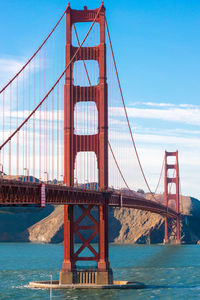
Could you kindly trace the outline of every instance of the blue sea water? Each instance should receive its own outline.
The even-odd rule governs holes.
[[[120,280],[139,281],[146,284],[146,288],[138,290],[53,290],[52,299],[79,299],[96,300],[100,299],[111,300],[124,299],[128,300],[147,299],[200,299],[200,246],[196,245],[181,245],[173,246],[151,245],[140,245],[136,246],[130,245],[118,245],[110,244],[110,259],[115,279]],[[29,281],[49,280],[51,274],[54,280],[58,279],[60,269],[62,264],[63,256],[63,245],[49,244],[13,243],[0,243],[0,299],[50,299],[50,290],[32,289],[26,287]]]

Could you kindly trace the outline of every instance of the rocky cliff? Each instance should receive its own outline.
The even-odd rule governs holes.
[[[31,211],[27,210],[27,211],[10,214],[4,212],[0,214],[0,241],[28,241],[41,243],[58,243],[63,242],[63,206],[48,206],[44,209],[36,212],[35,210]],[[144,211],[124,208],[110,208],[109,213],[109,236],[110,242],[123,243],[163,243],[164,219],[159,215]],[[196,199],[189,197],[182,197],[181,206],[182,211],[187,215],[184,218],[181,225],[183,241],[187,243],[196,243],[200,238],[200,202]],[[97,217],[97,210],[94,209],[92,213],[95,218]],[[77,210],[75,214],[77,215],[81,212]],[[162,196],[156,196],[162,200]],[[96,242],[95,238],[92,242]]]

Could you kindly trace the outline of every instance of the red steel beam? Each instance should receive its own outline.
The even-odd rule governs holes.
[[[63,186],[47,184],[45,186],[46,204],[57,205],[84,205],[82,204],[91,205],[96,205],[98,206],[103,204],[105,200],[105,193],[107,196],[109,206],[118,207],[123,207],[139,209],[156,213],[166,216],[170,218],[177,217],[177,212],[170,208],[160,203],[150,200],[144,198],[139,196],[132,196],[122,195],[117,191],[104,191],[104,192],[92,190],[87,190],[79,188],[75,188]],[[40,191],[41,185],[36,183],[15,181],[16,180],[10,180],[0,179],[0,206],[17,206],[24,205],[22,206],[40,205]]]

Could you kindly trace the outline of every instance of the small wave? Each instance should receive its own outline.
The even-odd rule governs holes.
[[[24,289],[25,286],[11,286],[12,289]]]

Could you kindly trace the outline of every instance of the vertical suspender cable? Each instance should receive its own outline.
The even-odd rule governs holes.
[[[47,113],[47,134],[48,148],[47,146],[48,156],[47,165],[49,169],[47,171],[47,177],[50,176],[51,160],[50,162],[51,147],[50,138],[51,140],[50,128],[51,112],[50,114],[51,107],[50,103],[51,99],[52,96],[53,98],[53,90],[51,94],[52,95],[49,95],[47,103],[48,106],[47,107],[48,112]],[[51,39],[49,39],[49,81],[48,90],[49,88],[49,84],[51,87]]]
[[[5,134],[5,132],[4,134],[5,130],[5,92],[3,92],[3,140],[4,142]],[[4,148],[3,149],[3,166],[5,165],[5,161]],[[3,169],[3,167],[1,168]]]
[[[40,105],[39,112],[39,179],[41,182],[41,152],[42,148],[41,143],[41,117],[42,119],[41,112],[41,107]],[[41,99],[41,51],[39,54],[39,99]]]
[[[54,91],[52,91],[52,121],[51,119],[52,125],[52,138],[51,142],[52,148],[51,152],[52,158],[52,183],[54,183]],[[54,83],[55,73],[55,48],[54,50],[55,46],[55,36],[53,32],[53,62],[52,60],[53,68],[52,66],[53,72],[53,81]]]
[[[110,36],[108,27],[107,20],[105,20],[106,27],[109,41],[110,46],[113,60],[114,65],[116,73],[118,84],[122,101],[126,118],[129,130],[131,137],[131,138],[136,155],[140,168],[142,174],[147,187],[149,191],[153,197],[154,198],[155,198],[152,192],[148,183],[142,167],[138,153],[136,147],[135,142],[133,138],[132,130],[131,129],[129,120],[126,108],[125,103],[123,96],[123,95],[119,78],[116,64],[114,56],[114,54],[113,50]]]
[[[57,89],[57,169],[56,167],[57,171],[57,183],[59,183],[59,84],[58,82]],[[59,72],[59,46],[60,38],[59,40],[60,35],[58,30],[57,39],[57,74],[56,78],[58,76]],[[62,56],[62,52],[61,55]],[[62,59],[62,57],[60,58]],[[62,30],[61,31],[62,33]]]
[[[42,162],[41,176],[43,181],[44,181],[44,173],[46,170],[46,100],[41,107],[42,107],[42,159],[43,157]],[[45,44],[44,51],[44,64],[43,81],[43,85],[42,96],[43,94],[43,90],[46,94],[46,46]]]
[[[12,125],[12,83],[10,86],[10,126],[9,131],[10,129],[10,133],[11,135]],[[11,141],[9,141],[9,176],[11,176],[11,163],[12,165],[11,159],[12,161],[11,154],[11,149],[12,151],[11,146]]]
[[[89,134],[88,131],[88,121],[89,123],[88,116],[88,102],[89,104],[88,97],[89,93],[88,92],[88,88],[87,91],[87,118],[86,116],[87,122],[87,128],[86,143],[87,154],[86,152],[87,157],[86,155],[87,169],[86,168],[87,172],[87,183],[86,187],[88,188],[89,184],[89,171],[88,156],[88,154],[89,141],[88,136],[89,138],[88,134]],[[88,41],[90,40],[87,40],[87,55],[86,53],[87,59],[89,59],[88,50],[89,50],[88,46],[89,48],[89,44]],[[83,85],[87,87],[87,84],[86,83]],[[85,78],[84,76],[84,80],[85,82]]]
[[[33,116],[33,182],[35,182],[35,113]],[[34,59],[34,75],[33,80],[34,78],[34,108],[36,105],[36,77],[35,79],[36,74],[35,73],[36,73],[35,66],[35,57]]]
[[[22,171],[24,175],[25,161],[25,134],[24,132],[25,130],[23,126],[23,166],[22,164],[23,169]],[[24,70],[23,73],[23,120],[24,118],[25,109],[24,100],[24,87],[25,89],[24,82]]]
[[[18,179],[19,173],[19,131],[17,134],[17,162],[16,160],[17,165],[17,169],[16,174]],[[17,87],[16,91],[17,97],[17,106],[16,104],[17,108],[17,128],[18,126],[18,119],[19,115],[18,114],[19,106],[18,91],[18,76],[17,79],[17,83],[16,81]]]
[[[76,167],[75,171],[76,171],[75,175],[76,175],[75,182],[77,185],[78,179],[78,171],[77,169],[78,165],[77,163],[78,159],[77,161],[78,156],[77,158],[78,152],[77,153],[78,149],[78,144],[77,146],[78,140],[78,118],[77,120],[78,115],[77,108],[78,110],[77,91],[78,93],[77,77],[77,63],[75,63],[74,68],[75,78],[74,82],[75,86],[75,99],[76,117],[75,115],[76,121],[76,133],[75,131],[76,137],[75,135],[76,141],[76,147],[75,151],[76,155],[75,160],[75,169]]]
[[[47,144],[47,124],[46,126],[47,118],[47,113],[46,115],[47,105],[48,98],[47,96],[47,101],[45,101],[44,108],[44,172],[47,172]],[[45,54],[45,66],[44,70],[45,70],[44,74],[45,88],[45,94],[46,92],[46,53]],[[47,50],[45,48],[43,49]],[[48,51],[44,51],[46,52],[47,52]],[[45,181],[45,178],[44,179]]]
[[[59,84],[58,82],[57,89],[57,180],[59,183],[59,121],[60,123],[59,116]]]
[[[31,120],[29,120],[28,125],[28,171],[27,169],[28,182],[30,179],[29,175],[30,169],[30,162],[31,152],[30,154],[31,150],[30,152],[31,148],[31,145],[30,134]],[[28,74],[29,78],[28,77],[29,83],[28,82],[29,87],[29,93],[28,97],[29,101],[28,113],[29,115],[31,111],[30,102],[31,87],[30,80],[30,63],[29,65],[29,74],[28,72],[29,76]]]

